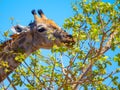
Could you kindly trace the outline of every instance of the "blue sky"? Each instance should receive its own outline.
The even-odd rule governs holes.
[[[0,32],[3,32],[9,29],[10,29],[11,25],[10,17],[14,17],[15,21],[14,19],[14,24],[28,25],[28,24],[32,19],[33,21],[33,17],[31,13],[31,10],[36,9],[42,9],[48,18],[49,18],[53,20],[60,26],[62,26],[63,22],[64,22],[65,18],[67,18],[73,15],[73,12],[71,6],[71,2],[76,0],[0,0]],[[102,1],[109,2],[113,3],[115,1],[113,0],[104,0]]]
[[[33,15],[32,17],[31,10],[34,9],[42,9],[44,13],[45,13],[47,17],[53,20],[58,24],[59,24],[61,27],[63,23],[65,18],[66,18],[72,15],[71,2],[73,0],[9,0],[11,1],[5,0],[0,0],[0,31],[5,31],[11,27],[11,23],[10,18],[13,17],[14,17],[15,20],[14,24],[18,23],[24,25],[28,25],[28,24],[32,19],[33,21]]]
[[[76,0],[0,0],[0,33],[6,31],[12,27],[10,18],[13,17],[14,17],[15,21],[14,19],[14,24],[28,25],[32,19],[33,20],[34,20],[32,14],[31,15],[31,10],[36,9],[36,10],[38,9],[42,9],[46,16],[51,19],[55,21],[58,25],[62,27],[63,24],[65,19],[73,15],[73,12],[71,6],[71,2]],[[112,3],[116,0],[104,0],[103,1]],[[1,39],[1,34],[0,37]]]

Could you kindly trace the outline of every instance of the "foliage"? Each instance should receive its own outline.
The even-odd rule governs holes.
[[[91,89],[96,90],[113,90],[120,89],[120,82],[117,82],[120,78],[117,73],[120,73],[120,68],[117,67],[120,66],[120,11],[120,1],[116,0],[114,4],[111,4],[107,2],[103,2],[100,0],[81,0],[83,1],[78,1],[73,4],[72,5],[73,10],[75,15],[65,20],[63,27],[67,30],[72,33],[76,43],[73,47],[69,48],[65,47],[58,47],[55,45],[51,51],[52,53],[49,55],[42,55],[40,50],[36,51],[32,55],[17,68],[10,79],[12,79],[10,83],[14,89],[20,86],[21,87],[25,87],[29,89],[30,90],[55,89],[62,90],[68,90],[83,89],[87,90]],[[113,69],[114,65],[119,65],[114,68]],[[110,71],[106,69],[111,68]],[[26,61],[29,61],[28,64]],[[114,53],[117,52],[119,53]]]

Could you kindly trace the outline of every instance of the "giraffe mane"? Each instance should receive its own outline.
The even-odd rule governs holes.
[[[12,42],[12,39],[11,39],[9,40],[8,40],[4,42],[3,41],[0,45],[0,51],[2,49]]]
[[[16,39],[20,37],[21,36],[23,35],[21,34],[14,34],[9,37],[12,38],[8,40],[0,43],[0,51],[2,49],[11,43]]]

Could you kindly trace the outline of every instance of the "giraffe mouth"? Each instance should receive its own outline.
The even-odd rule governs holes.
[[[54,34],[54,37],[58,38],[61,42],[62,43],[66,46],[68,47],[69,46],[73,46],[75,43],[74,37],[70,34],[69,34],[65,31],[62,29],[61,30],[57,30]]]
[[[67,35],[67,38],[66,39],[62,41],[67,47],[70,47],[74,45],[75,43],[75,41],[72,35]]]

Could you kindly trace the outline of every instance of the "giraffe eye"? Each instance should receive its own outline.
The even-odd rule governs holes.
[[[43,27],[38,27],[38,32],[44,32],[46,29]]]

